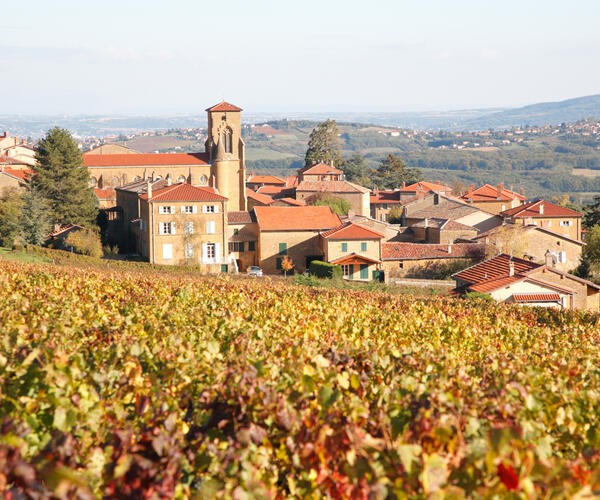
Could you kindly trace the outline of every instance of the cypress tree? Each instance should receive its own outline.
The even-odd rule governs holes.
[[[339,167],[343,160],[341,155],[338,134],[338,128],[335,120],[328,120],[318,124],[316,128],[311,132],[308,143],[308,148],[305,157],[305,165],[309,166],[315,161],[320,162]]]
[[[41,139],[37,147],[36,153],[37,165],[33,168],[36,173],[32,180],[33,185],[40,195],[47,200],[49,208],[49,216],[52,223],[90,225],[94,223],[97,215],[97,200],[89,184],[90,177],[88,171],[83,165],[83,155],[68,130],[55,127],[48,132],[45,138]]]
[[[22,236],[25,243],[37,245],[41,245],[45,242],[47,235],[51,228],[48,210],[48,203],[45,199],[41,197],[38,191],[33,185],[29,184],[26,190],[22,196],[23,203],[21,219]]]

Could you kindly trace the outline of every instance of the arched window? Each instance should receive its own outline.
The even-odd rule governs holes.
[[[208,185],[208,179],[205,175],[201,175],[203,176],[200,176],[199,181],[200,185]]]
[[[177,180],[178,183],[182,183],[186,182],[186,177],[182,175],[178,177]]]
[[[223,134],[224,148],[226,153],[231,153],[232,151],[232,130],[229,128],[225,128]]]
[[[90,186],[92,187],[96,187],[98,183],[97,179],[95,177],[91,177],[90,180]]]

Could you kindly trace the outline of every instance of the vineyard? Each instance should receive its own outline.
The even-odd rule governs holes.
[[[586,315],[492,305],[475,301],[412,297],[362,291],[317,290],[278,282],[166,275],[143,269],[121,270],[80,269],[55,265],[0,262],[0,490],[6,498],[229,498],[240,499],[313,498],[587,498],[600,491],[600,320]]]

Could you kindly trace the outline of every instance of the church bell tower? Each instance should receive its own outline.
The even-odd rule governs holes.
[[[241,135],[241,108],[224,101],[206,110],[208,114],[208,137],[206,143],[206,149],[211,165],[211,185],[218,189],[219,193],[229,199],[228,210],[233,211],[246,211],[247,203],[245,187],[246,176],[245,161],[245,145]]]

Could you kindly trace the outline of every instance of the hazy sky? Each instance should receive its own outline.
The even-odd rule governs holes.
[[[224,98],[250,111],[397,111],[519,105],[600,93],[600,28],[600,1],[596,0],[295,0],[129,0],[93,2],[89,0],[3,0],[0,21],[0,113],[63,113],[67,114],[110,113],[196,113]]]

